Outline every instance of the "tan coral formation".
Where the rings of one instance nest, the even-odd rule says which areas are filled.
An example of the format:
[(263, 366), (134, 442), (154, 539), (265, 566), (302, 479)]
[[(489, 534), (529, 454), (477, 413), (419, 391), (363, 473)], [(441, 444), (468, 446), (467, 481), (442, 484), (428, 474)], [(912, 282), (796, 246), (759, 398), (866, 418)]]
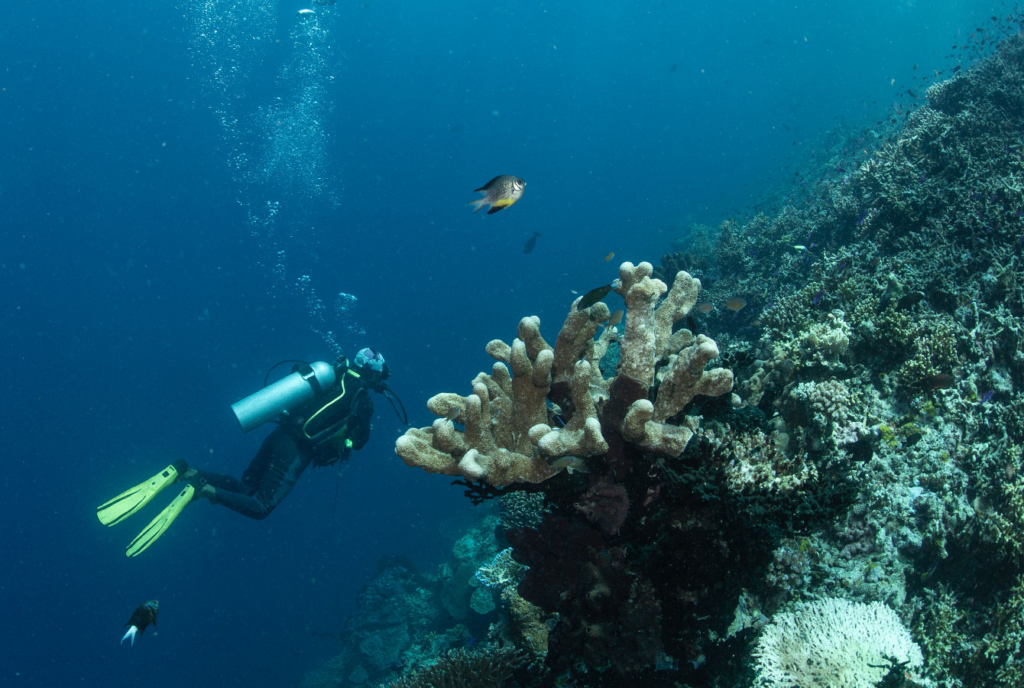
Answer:
[(508, 604), (510, 624), (515, 635), (519, 641), (518, 646), (523, 647), (535, 658), (544, 658), (548, 651), (548, 641), (549, 631), (544, 619), (543, 609), (522, 598), (514, 586), (509, 586), (502, 591), (501, 597)]
[[(579, 299), (575, 300), (552, 348), (540, 333), (540, 320), (535, 316), (522, 318), (512, 345), (494, 339), (485, 347), (496, 361), (490, 374), (480, 373), (473, 381), (473, 393), (466, 397), (451, 393), (438, 394), (426, 402), (429, 410), (441, 417), (428, 428), (409, 429), (396, 443), (396, 452), (409, 465), (500, 487), (519, 482), (543, 482), (566, 467), (581, 466), (583, 458), (609, 452), (608, 431), (648, 450), (675, 457), (681, 454), (697, 426), (697, 419), (687, 419), (682, 426), (669, 423), (696, 395), (720, 395), (732, 390), (732, 372), (725, 369), (706, 370), (708, 362), (719, 354), (715, 342), (704, 336), (695, 337), (687, 330), (672, 331), (673, 325), (686, 316), (697, 300), (701, 282), (680, 270), (670, 291), (661, 280), (651, 278), (652, 266), (648, 263), (632, 264), (622, 263), (616, 289), (626, 302), (628, 317), (620, 340), (620, 362), (615, 378), (604, 380), (598, 363), (619, 335), (616, 327), (607, 327), (595, 340), (600, 324), (610, 317), (604, 302), (577, 311)], [(619, 401), (619, 413), (604, 413), (609, 402)], [(563, 411), (549, 407), (549, 400), (568, 407)], [(563, 415), (569, 418), (563, 427), (552, 427)], [(453, 418), (463, 423), (464, 431), (455, 429)]]
[[(650, 450), (672, 456), (681, 454), (693, 433), (692, 422), (682, 426), (668, 424), (664, 422), (679, 413), (697, 394), (716, 396), (731, 391), (733, 380), (732, 372), (726, 369), (705, 370), (707, 363), (720, 354), (715, 342), (704, 335), (694, 338), (689, 330), (681, 329), (673, 334), (672, 326), (687, 315), (696, 303), (701, 283), (685, 272), (678, 273), (667, 296), (656, 308), (653, 304), (666, 288), (660, 280), (650, 278), (651, 266), (646, 262), (634, 267), (629, 262), (620, 267), (621, 285), (619, 290), (628, 305), (633, 304), (647, 317), (636, 324), (636, 333), (627, 326), (622, 345), (624, 361), (628, 344), (634, 344), (628, 365), (621, 364), (618, 371), (649, 387), (653, 382), (657, 363), (667, 358), (669, 362), (657, 375), (660, 384), (654, 404), (647, 399), (638, 399), (632, 402), (623, 421), (622, 432), (625, 438)], [(653, 355), (647, 356), (649, 347), (653, 349)]]

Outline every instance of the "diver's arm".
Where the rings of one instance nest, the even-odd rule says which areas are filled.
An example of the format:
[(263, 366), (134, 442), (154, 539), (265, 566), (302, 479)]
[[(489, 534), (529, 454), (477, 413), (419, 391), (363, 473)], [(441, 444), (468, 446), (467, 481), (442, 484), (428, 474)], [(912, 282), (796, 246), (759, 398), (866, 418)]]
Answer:
[(373, 403), (367, 391), (363, 390), (357, 396), (352, 410), (349, 417), (348, 425), (350, 429), (349, 438), (352, 442), (353, 449), (359, 450), (368, 442), (370, 434), (370, 427), (374, 409)]

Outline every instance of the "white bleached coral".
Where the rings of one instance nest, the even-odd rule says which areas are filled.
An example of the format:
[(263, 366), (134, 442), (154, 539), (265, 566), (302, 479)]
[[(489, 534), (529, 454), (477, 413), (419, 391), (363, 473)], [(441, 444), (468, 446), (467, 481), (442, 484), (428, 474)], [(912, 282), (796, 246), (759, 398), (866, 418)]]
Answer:
[(895, 661), (911, 669), (920, 667), (923, 662), (921, 650), (894, 611), (880, 602), (865, 604), (838, 598), (827, 598), (804, 604), (795, 611), (776, 614), (762, 632), (753, 653), (756, 663), (756, 688), (873, 688), (884, 678)]

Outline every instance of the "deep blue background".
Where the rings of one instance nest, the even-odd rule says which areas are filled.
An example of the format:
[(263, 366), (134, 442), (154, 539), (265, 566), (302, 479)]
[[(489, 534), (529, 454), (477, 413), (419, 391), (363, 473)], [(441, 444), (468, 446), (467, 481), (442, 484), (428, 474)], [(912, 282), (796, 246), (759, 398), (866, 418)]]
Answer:
[[(359, 296), (353, 316), (368, 336), (341, 338), (347, 351), (369, 343), (385, 352), (415, 425), (430, 423), (424, 399), (439, 391), (469, 392), (469, 379), (491, 365), (482, 348), (492, 338), (512, 339), (519, 317), (537, 313), (552, 340), (574, 293), (612, 279), (619, 260), (656, 260), (689, 222), (717, 222), (780, 183), (827, 129), (880, 120), (923, 71), (948, 66), (949, 47), (1003, 8), (999, 3), (940, 0), (840, 2), (631, 2), (416, 3), (369, 0), (320, 9), (321, 26), (331, 37), (324, 93), (334, 107), (322, 119), (338, 204), (290, 188), (281, 176), (261, 186), (244, 185), (226, 164), (232, 149), (213, 111), (224, 104), (191, 49), (189, 28), (196, 13), (232, 4), (49, 2), (6, 9), (0, 32), (0, 348), (3, 352), (0, 502), (0, 686), (289, 686), (338, 646), (318, 633), (338, 630), (381, 555), (404, 554), (431, 571), (450, 549), (451, 521), (467, 523), (474, 511), (446, 479), (405, 468), (392, 452), (399, 425), (387, 404), (378, 401), (373, 438), (344, 475), (334, 513), (334, 473), (310, 471), (271, 519), (257, 523), (204, 503), (194, 504), (148, 553), (128, 561), (122, 549), (156, 511), (155, 507), (111, 530), (98, 525), (94, 506), (177, 458), (238, 476), (267, 431), (241, 436), (226, 407), (259, 386), (268, 365), (281, 358), (330, 358), (303, 297), (289, 287), (304, 273), (327, 304), (339, 290)], [(231, 106), (250, 113), (288, 91), (278, 75), (291, 56), (295, 3), (279, 6), (276, 39), (243, 73), (248, 100)], [(516, 207), (489, 217), (466, 210), (473, 188), (505, 172), (527, 179), (526, 195)], [(286, 251), (287, 283), (274, 283), (265, 242), (254, 236), (242, 204), (280, 201), (277, 248)], [(137, 603), (160, 599), (160, 624), (131, 648), (118, 646), (123, 623)], [(533, 230), (542, 234), (534, 254), (521, 253)], [(265, 133), (249, 127), (250, 144), (258, 148)]]

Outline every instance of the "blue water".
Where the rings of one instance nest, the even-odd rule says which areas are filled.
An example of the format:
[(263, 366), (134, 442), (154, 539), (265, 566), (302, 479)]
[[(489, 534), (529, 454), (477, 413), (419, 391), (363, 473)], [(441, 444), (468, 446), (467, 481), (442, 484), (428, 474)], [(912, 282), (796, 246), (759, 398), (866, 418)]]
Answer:
[[(949, 47), (1005, 6), (991, 1), (737, 2), (634, 1), (480, 3), (344, 2), (319, 10), (316, 45), (304, 41), (295, 3), (124, 3), (24, 3), (6, 9), (0, 27), (0, 347), (5, 355), (0, 432), (4, 468), (0, 504), (0, 686), (289, 686), (338, 647), (325, 633), (338, 632), (380, 557), (399, 553), (432, 572), (451, 547), (441, 522), (469, 522), (474, 511), (447, 479), (406, 468), (392, 452), (401, 423), (379, 397), (372, 439), (337, 483), (332, 470), (310, 470), (272, 518), (258, 523), (204, 502), (191, 506), (157, 544), (137, 560), (122, 551), (156, 508), (107, 530), (93, 516), (96, 505), (176, 459), (239, 476), (267, 430), (240, 434), (227, 405), (259, 387), (268, 366), (282, 358), (331, 359), (326, 329), (346, 352), (369, 344), (384, 353), (415, 425), (430, 423), (424, 400), (440, 390), (468, 393), (471, 377), (491, 364), (482, 347), (493, 337), (511, 341), (519, 317), (536, 314), (552, 339), (574, 294), (613, 279), (619, 260), (657, 260), (691, 222), (717, 223), (791, 177), (825, 133), (841, 125), (868, 126), (887, 117), (924, 72), (950, 67)], [(499, 173), (521, 175), (529, 184), (519, 204), (491, 217), (468, 211), (473, 189)], [(131, 648), (117, 644), (134, 606), (151, 597), (161, 600), (160, 622)], [(262, 38), (235, 49), (222, 32), (199, 40), (197, 25), (226, 18)], [(272, 147), (300, 152), (276, 167), (267, 163)], [(359, 298), (347, 313), (333, 308), (341, 291)], [(534, 230), (542, 235), (529, 256), (521, 248)], [(236, 68), (218, 81), (217, 66)], [(269, 221), (266, 202), (280, 204)]]

